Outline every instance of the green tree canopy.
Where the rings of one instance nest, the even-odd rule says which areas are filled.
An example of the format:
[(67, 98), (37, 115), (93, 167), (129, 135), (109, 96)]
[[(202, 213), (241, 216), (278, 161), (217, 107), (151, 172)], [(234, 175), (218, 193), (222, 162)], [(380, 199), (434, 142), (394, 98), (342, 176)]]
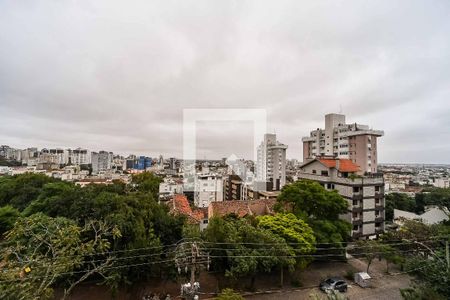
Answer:
[(7, 231), (11, 229), (16, 221), (20, 214), (18, 210), (13, 207), (9, 205), (5, 206), (0, 208), (0, 238)]
[(316, 182), (308, 180), (301, 180), (284, 186), (279, 196), (276, 210), (281, 211), (290, 211), (299, 218), (304, 219), (310, 226), (313, 230), (317, 243), (340, 243), (348, 239), (351, 228), (350, 223), (340, 219), (338, 215), (347, 213), (348, 202), (335, 191), (328, 191), (323, 186)]
[(415, 199), (411, 197), (406, 194), (400, 193), (391, 193), (386, 195), (385, 202), (385, 216), (386, 220), (391, 221), (393, 220), (394, 213), (394, 209), (405, 210), (405, 211), (414, 212), (416, 209), (416, 203)]
[[(292, 250), (299, 256), (311, 253), (315, 250), (315, 242), (316, 242), (313, 231), (308, 224), (291, 213), (283, 214), (284, 213), (279, 213), (273, 216), (269, 215), (256, 217), (258, 223), (257, 227), (268, 230), (279, 237), (283, 238)], [(304, 267), (310, 260), (298, 256), (297, 261)]]
[(41, 192), (44, 185), (51, 182), (55, 182), (60, 181), (42, 174), (38, 174), (27, 173), (10, 177), (7, 176), (0, 178), (0, 206), (8, 205), (8, 204), (22, 211), (27, 205), (38, 197)]
[[(92, 256), (94, 254), (103, 253), (110, 248), (109, 236), (113, 236), (113, 229), (106, 227), (104, 223), (94, 222), (87, 223), (85, 227), (80, 227), (73, 221), (63, 218), (52, 218), (40, 213), (29, 217), (19, 218), (13, 229), (6, 235), (5, 246), (0, 251), (1, 266), (0, 277), (0, 298), (7, 299), (12, 295), (17, 299), (51, 299), (53, 294), (52, 284), (65, 277), (67, 285), (67, 294), (77, 284), (96, 273), (102, 273), (107, 267), (112, 265), (113, 261), (112, 257)], [(85, 257), (97, 257), (95, 261), (91, 259), (88, 265), (85, 261)], [(76, 281), (69, 275), (77, 273)]]
[(246, 276), (250, 276), (254, 279), (257, 273), (265, 272), (271, 272), (275, 267), (285, 266), (292, 267), (296, 264), (295, 253), (283, 238), (266, 229), (255, 227), (250, 219), (240, 219), (230, 216), (225, 218), (212, 218), (207, 228), (204, 232), (205, 240), (211, 247), (211, 256), (213, 259), (213, 266), (218, 270), (225, 270), (226, 276), (237, 278)]
[(280, 196), (279, 194), (278, 200), (281, 205), (278, 205), (278, 209), (282, 208), (284, 204), (291, 207), (294, 214), (298, 216), (304, 216), (304, 214), (311, 219), (326, 220), (333, 220), (338, 219), (339, 215), (347, 212), (348, 202), (335, 191), (328, 191), (323, 186), (316, 182), (308, 180), (301, 180), (283, 187)]

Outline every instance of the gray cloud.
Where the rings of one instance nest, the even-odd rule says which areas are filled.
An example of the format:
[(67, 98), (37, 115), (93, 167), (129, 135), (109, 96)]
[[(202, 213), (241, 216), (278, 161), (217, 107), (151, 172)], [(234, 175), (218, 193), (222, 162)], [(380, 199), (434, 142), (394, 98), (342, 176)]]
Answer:
[[(279, 1), (270, 3), (258, 1), (132, 1), (126, 5), (121, 1), (1, 1), (0, 9), (0, 142), (18, 147), (37, 146), (78, 146), (127, 153), (182, 156), (182, 116), (184, 108), (265, 108), (268, 114), (268, 131), (277, 133), (279, 140), (289, 145), (288, 157), (301, 158), (300, 138), (314, 128), (323, 127), (323, 114), (343, 110), (349, 122), (360, 122), (385, 131), (386, 135), (379, 141), (379, 160), (387, 162), (449, 162), (450, 136), (449, 116), (450, 112), (450, 39), (448, 34), (450, 6), (447, 1)], [(252, 157), (252, 130), (245, 121), (236, 125), (202, 125), (198, 127), (198, 153), (203, 156), (222, 157), (235, 153), (241, 156)]]

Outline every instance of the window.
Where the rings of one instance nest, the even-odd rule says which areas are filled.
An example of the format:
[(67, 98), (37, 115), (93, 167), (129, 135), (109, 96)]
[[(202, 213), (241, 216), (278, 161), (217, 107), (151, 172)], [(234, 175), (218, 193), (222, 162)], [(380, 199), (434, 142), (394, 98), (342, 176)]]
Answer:
[(321, 175), (324, 176), (328, 176), (328, 171), (321, 171)]
[(359, 193), (360, 191), (360, 187), (353, 187), (353, 193)]
[(312, 170), (312, 174), (316, 174), (316, 170)]
[(358, 201), (357, 200), (353, 200), (353, 206), (357, 206), (358, 205)]
[(375, 191), (378, 192), (380, 191), (380, 186), (375, 186)]
[(208, 224), (208, 219), (204, 219), (203, 222), (203, 224)]

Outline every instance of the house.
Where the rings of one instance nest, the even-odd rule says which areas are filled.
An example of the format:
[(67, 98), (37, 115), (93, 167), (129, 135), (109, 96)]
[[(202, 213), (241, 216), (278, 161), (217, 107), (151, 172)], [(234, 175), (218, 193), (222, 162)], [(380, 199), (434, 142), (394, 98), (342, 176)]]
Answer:
[(276, 202), (276, 199), (257, 199), (259, 200), (246, 201), (236, 200), (220, 202), (212, 202), (208, 208), (208, 218), (217, 217), (222, 217), (231, 214), (233, 214), (241, 218), (249, 215), (258, 216), (272, 214), (274, 214), (274, 206)]
[(205, 209), (199, 209), (197, 208), (193, 210), (191, 207), (189, 202), (186, 196), (182, 194), (175, 194), (167, 203), (170, 213), (174, 215), (183, 215), (187, 217), (188, 224), (195, 225), (199, 224), (200, 230), (202, 230), (207, 227), (208, 222), (207, 213), (208, 211)]
[(447, 208), (440, 208), (436, 206), (427, 206), (423, 214), (416, 214), (411, 212), (395, 209), (394, 210), (394, 223), (395, 223), (401, 226), (404, 220), (416, 220), (424, 223), (430, 225), (439, 223), (445, 221), (449, 220), (449, 212)]

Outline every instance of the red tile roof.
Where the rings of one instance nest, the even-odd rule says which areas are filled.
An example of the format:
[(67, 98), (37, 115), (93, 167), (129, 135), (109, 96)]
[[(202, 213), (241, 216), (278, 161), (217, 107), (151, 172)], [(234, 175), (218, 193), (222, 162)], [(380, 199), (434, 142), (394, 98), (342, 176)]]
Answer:
[(341, 172), (356, 172), (360, 171), (360, 167), (348, 159), (318, 159), (321, 163), (330, 168), (336, 168), (337, 162), (339, 162), (339, 169), (337, 169)]
[(276, 199), (261, 199), (257, 200), (247, 201), (240, 200), (236, 200), (217, 202), (211, 202), (209, 206), (209, 217), (218, 216), (225, 216), (230, 214), (234, 214), (240, 217), (244, 217), (247, 215), (264, 215), (273, 213), (273, 207), (276, 203)]
[(205, 212), (199, 209), (192, 210), (192, 209), (186, 196), (181, 194), (175, 194), (172, 199), (168, 204), (170, 208), (171, 213), (176, 214), (184, 215), (188, 217), (188, 222), (192, 223), (196, 223), (200, 222), (204, 217), (205, 219)]

